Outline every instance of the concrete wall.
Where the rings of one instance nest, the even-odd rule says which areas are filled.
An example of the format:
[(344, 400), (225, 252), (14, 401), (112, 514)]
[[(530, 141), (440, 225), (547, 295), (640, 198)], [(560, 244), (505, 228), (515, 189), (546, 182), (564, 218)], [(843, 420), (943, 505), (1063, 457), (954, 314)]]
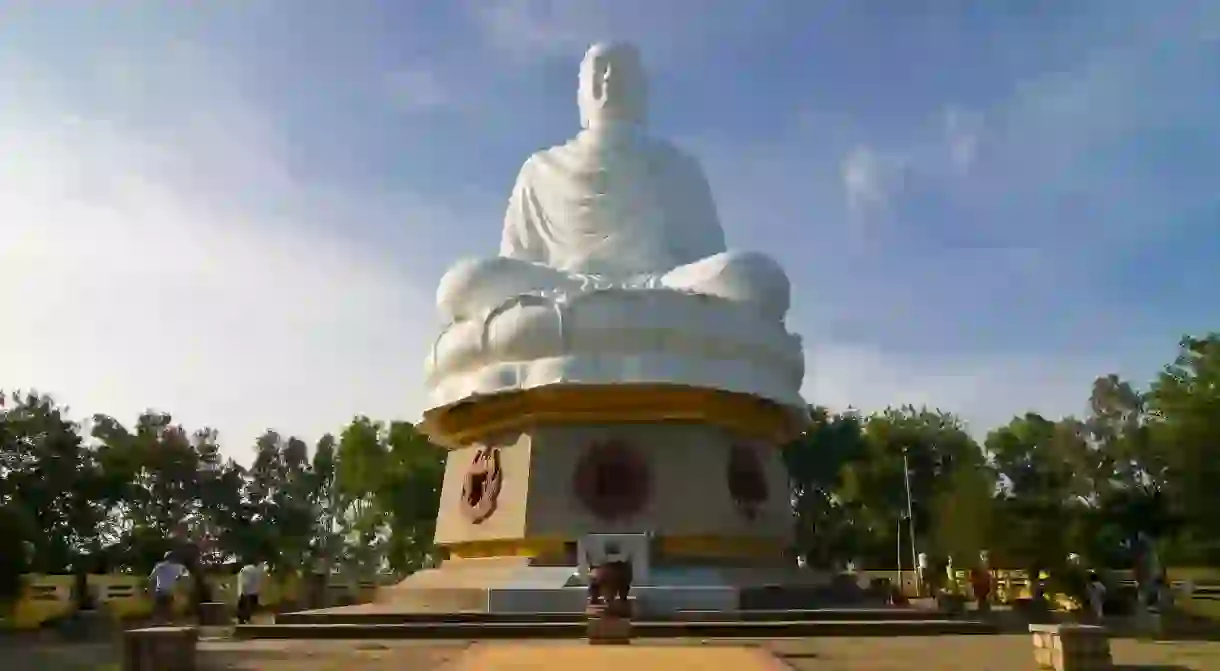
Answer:
[[(727, 466), (732, 437), (723, 430), (702, 425), (668, 424), (557, 426), (539, 428), (534, 434), (531, 473), (537, 484), (530, 488), (525, 530), (531, 535), (578, 537), (588, 533), (636, 533), (652, 531), (660, 536), (758, 536), (787, 539), (792, 530), (787, 476), (777, 448), (756, 445), (768, 482), (771, 497), (753, 520), (741, 514), (730, 495), (727, 482)], [(652, 472), (652, 491), (648, 502), (640, 512), (629, 518), (611, 521), (599, 520), (582, 505), (572, 486), (579, 461), (594, 444), (618, 439), (635, 447), (648, 461)]]
[[(11, 617), (0, 621), (0, 628), (30, 629), (46, 621), (71, 612), (74, 607), (72, 593), (73, 575), (40, 575), (32, 574), (23, 576), (22, 596), (14, 606)], [(152, 613), (152, 603), (147, 588), (148, 583), (145, 577), (132, 575), (91, 575), (87, 577), (88, 587), (104, 610), (116, 619), (147, 617)], [(282, 602), (298, 601), (304, 592), (303, 585), (296, 578), (278, 579), (274, 576), (265, 583), (260, 599), (262, 606), (273, 609)], [(332, 580), (327, 587), (331, 599), (345, 598), (354, 602), (371, 601), (380, 586), (376, 581), (359, 582)], [(208, 582), (216, 600), (236, 604), (236, 576), (208, 576)], [(181, 581), (175, 594), (175, 608), (182, 613), (187, 609), (190, 581)]]

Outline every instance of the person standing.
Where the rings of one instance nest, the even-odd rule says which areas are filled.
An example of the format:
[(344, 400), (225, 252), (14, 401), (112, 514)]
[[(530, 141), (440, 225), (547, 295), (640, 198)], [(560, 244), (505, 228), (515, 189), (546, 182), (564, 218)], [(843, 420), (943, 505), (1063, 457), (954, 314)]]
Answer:
[(262, 566), (251, 562), (246, 564), (240, 569), (237, 577), (238, 587), (238, 594), (237, 615), (239, 624), (248, 624), (258, 607), (262, 587), (265, 577), (265, 572)]
[(173, 552), (166, 552), (163, 560), (157, 563), (149, 574), (149, 579), (153, 592), (153, 618), (159, 621), (167, 621), (172, 618), (173, 610), (174, 594), (178, 581), (188, 574), (187, 568), (177, 561)]
[(980, 614), (990, 612), (991, 576), (986, 566), (981, 564), (971, 570), (970, 577), (971, 586), (977, 605), (977, 610)]
[(1106, 588), (1099, 575), (1095, 572), (1090, 572), (1087, 587), (1087, 594), (1091, 613), (1095, 621), (1100, 622), (1104, 616), (1104, 605), (1106, 592)]
[(929, 582), (928, 569), (929, 571), (929, 558), (926, 552), (920, 552), (917, 557), (917, 583), (920, 587), (920, 593), (916, 596), (935, 596), (932, 592)]

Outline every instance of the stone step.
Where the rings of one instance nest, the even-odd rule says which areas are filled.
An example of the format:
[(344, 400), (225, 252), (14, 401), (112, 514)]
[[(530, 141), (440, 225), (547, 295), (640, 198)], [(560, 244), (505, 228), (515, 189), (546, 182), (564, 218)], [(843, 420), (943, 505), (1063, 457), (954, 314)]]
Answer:
[[(372, 611), (358, 612), (335, 610), (316, 610), (280, 614), (275, 617), (276, 624), (371, 624), (522, 623), (569, 623), (586, 621), (583, 613), (450, 612), (444, 613)], [(816, 621), (830, 622), (851, 621), (920, 621), (941, 619), (942, 615), (927, 610), (891, 608), (844, 608), (840, 609), (776, 610), (741, 611), (730, 614), (719, 611), (683, 611), (636, 617), (636, 623), (657, 622), (700, 622), (711, 621), (770, 622), (786, 621), (791, 622)]]
[[(725, 618), (718, 621), (686, 622), (637, 621), (632, 624), (633, 638), (736, 638), (920, 636), (986, 634), (996, 633), (995, 624), (966, 620), (877, 620), (735, 621)], [(235, 628), (234, 637), (242, 639), (461, 639), (465, 640), (502, 639), (583, 638), (587, 631), (586, 621), (564, 622), (474, 622), (371, 624), (295, 624), (241, 625)]]

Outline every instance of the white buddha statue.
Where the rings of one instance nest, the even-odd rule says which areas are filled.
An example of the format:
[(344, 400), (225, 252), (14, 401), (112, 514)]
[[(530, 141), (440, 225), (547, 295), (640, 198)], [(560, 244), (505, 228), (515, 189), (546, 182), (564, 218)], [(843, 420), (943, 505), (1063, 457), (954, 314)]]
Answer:
[(789, 307), (789, 283), (783, 270), (770, 258), (757, 253), (726, 251), (725, 238), (706, 178), (697, 161), (670, 144), (646, 135), (647, 81), (637, 50), (628, 44), (598, 44), (589, 49), (580, 68), (578, 100), (583, 130), (567, 143), (533, 154), (521, 168), (506, 211), (499, 258), (461, 261), (444, 276), (438, 290), (438, 307), (450, 323), (478, 318), (517, 296), (553, 292), (569, 294), (596, 288), (665, 289), (717, 297), (752, 308), (763, 318), (781, 323)]
[(438, 305), (447, 325), (434, 342), (427, 362), (427, 384), (435, 408), (479, 396), (560, 385), (670, 384), (748, 394), (790, 407), (800, 417), (808, 414), (799, 391), (804, 372), (804, 353), (800, 337), (787, 332), (784, 320), (790, 303), (788, 278), (776, 263), (762, 254), (729, 252), (705, 176), (694, 158), (644, 132), (647, 86), (637, 50), (627, 45), (597, 45), (590, 49), (581, 65), (578, 97), (583, 129), (573, 140), (532, 155), (522, 167), (509, 200), (499, 257), (459, 262), (444, 275), (438, 290)]

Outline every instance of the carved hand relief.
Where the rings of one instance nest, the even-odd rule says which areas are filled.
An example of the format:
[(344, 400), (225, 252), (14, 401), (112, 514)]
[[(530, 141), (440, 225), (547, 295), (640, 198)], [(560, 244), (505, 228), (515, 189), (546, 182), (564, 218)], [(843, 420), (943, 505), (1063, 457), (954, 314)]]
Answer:
[(462, 506), (463, 512), (471, 523), (478, 524), (490, 517), (496, 510), (498, 496), (502, 487), (503, 473), (501, 465), (499, 448), (489, 446), (478, 449), (465, 475), (462, 491)]
[(765, 503), (769, 495), (764, 469), (756, 450), (746, 445), (733, 445), (730, 450), (727, 467), (727, 479), (729, 491), (739, 511), (748, 519), (753, 519), (757, 516), (760, 506)]
[(593, 444), (581, 458), (577, 466), (573, 486), (576, 497), (587, 509), (600, 519), (607, 520), (621, 519), (638, 513), (648, 502), (651, 492), (651, 475), (647, 462), (639, 453), (626, 443), (613, 441)]

